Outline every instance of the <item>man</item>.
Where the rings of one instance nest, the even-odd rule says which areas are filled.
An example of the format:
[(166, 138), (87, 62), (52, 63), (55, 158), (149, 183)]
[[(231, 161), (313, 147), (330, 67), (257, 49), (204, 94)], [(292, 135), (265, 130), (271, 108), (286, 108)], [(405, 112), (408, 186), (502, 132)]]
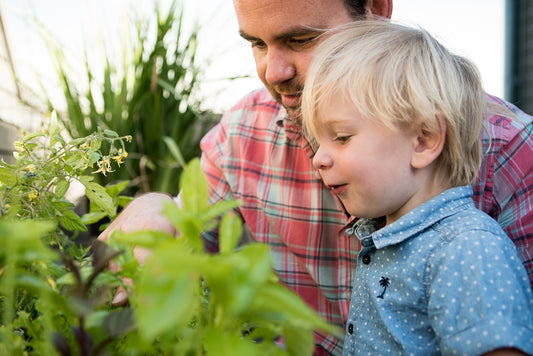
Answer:
[[(352, 21), (358, 15), (391, 17), (393, 0), (233, 0), (241, 36), (251, 44), (259, 76), (266, 88), (252, 93), (235, 105), (202, 141), (202, 167), (208, 180), (212, 202), (224, 199), (239, 199), (244, 202), (239, 211), (252, 239), (270, 244), (274, 268), (282, 282), (297, 293), (325, 319), (341, 326), (346, 322), (353, 283), (359, 246), (358, 241), (344, 234), (347, 217), (342, 206), (320, 179), (312, 164), (313, 150), (301, 133), (299, 113), (300, 96), (306, 72), (324, 30)], [(514, 122), (501, 116), (489, 116), (485, 121), (492, 138), (491, 149), (485, 156), (479, 180), (475, 187), (475, 198), (478, 205), (500, 222), (515, 243), (522, 261), (532, 277), (533, 267), (533, 199), (526, 189), (533, 184), (533, 147), (531, 118), (517, 110), (517, 115), (525, 122)], [(160, 214), (160, 200), (171, 198), (155, 193), (145, 195), (133, 201), (100, 237), (105, 240), (113, 229), (128, 231), (143, 228), (155, 228), (172, 232), (172, 227)], [(342, 353), (342, 340), (316, 333), (317, 353)], [(207, 248), (217, 250), (217, 232), (204, 235)], [(483, 141), (488, 148), (488, 137)]]

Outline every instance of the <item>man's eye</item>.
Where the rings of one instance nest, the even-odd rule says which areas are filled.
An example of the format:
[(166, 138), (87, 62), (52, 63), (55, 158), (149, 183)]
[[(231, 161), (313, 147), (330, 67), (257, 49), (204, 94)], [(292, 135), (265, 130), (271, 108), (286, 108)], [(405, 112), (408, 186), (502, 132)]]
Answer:
[(252, 48), (256, 48), (261, 49), (266, 48), (266, 44), (262, 41), (250, 41), (251, 46)]
[(305, 38), (293, 38), (289, 41), (291, 45), (299, 47), (307, 47), (312, 45), (317, 38), (318, 37), (307, 37)]

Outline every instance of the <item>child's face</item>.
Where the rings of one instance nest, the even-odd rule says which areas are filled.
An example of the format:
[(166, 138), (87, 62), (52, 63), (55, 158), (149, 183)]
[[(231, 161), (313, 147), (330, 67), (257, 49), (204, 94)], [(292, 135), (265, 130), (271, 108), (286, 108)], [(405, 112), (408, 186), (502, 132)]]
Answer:
[(417, 138), (414, 130), (397, 129), (393, 130), (378, 122), (362, 117), (352, 104), (336, 97), (324, 107), (318, 130), (318, 139), (320, 146), (313, 160), (314, 167), (319, 170), (325, 184), (340, 198), (348, 212), (353, 216), (368, 218), (386, 216), (388, 225), (419, 204), (418, 196), (422, 187), (415, 170), (411, 167), (411, 159)]

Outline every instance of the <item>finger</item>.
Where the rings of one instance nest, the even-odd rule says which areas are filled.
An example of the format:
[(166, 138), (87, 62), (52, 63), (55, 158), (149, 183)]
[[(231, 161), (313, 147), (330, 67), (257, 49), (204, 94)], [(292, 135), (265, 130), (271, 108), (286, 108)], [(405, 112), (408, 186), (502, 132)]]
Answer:
[(111, 303), (113, 307), (118, 307), (126, 305), (128, 301), (128, 295), (124, 288), (122, 286), (117, 289), (117, 291), (113, 298), (112, 303)]

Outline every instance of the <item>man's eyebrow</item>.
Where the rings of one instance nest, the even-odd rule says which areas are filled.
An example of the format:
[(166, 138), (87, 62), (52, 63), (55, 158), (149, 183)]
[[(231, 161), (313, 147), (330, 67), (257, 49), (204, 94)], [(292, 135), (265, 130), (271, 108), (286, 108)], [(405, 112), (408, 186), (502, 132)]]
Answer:
[[(310, 35), (320, 35), (326, 32), (327, 29), (317, 27), (305, 26), (298, 26), (300, 27), (295, 27), (281, 33), (275, 36), (275, 40), (282, 40), (291, 38), (296, 37)], [(240, 29), (239, 33), (242, 38), (248, 41), (252, 41), (261, 40), (261, 39), (254, 36), (248, 34), (241, 30)]]
[(248, 41), (254, 41), (259, 39), (255, 37), (247, 34), (241, 30), (240, 29), (239, 34), (243, 39), (244, 39)]

